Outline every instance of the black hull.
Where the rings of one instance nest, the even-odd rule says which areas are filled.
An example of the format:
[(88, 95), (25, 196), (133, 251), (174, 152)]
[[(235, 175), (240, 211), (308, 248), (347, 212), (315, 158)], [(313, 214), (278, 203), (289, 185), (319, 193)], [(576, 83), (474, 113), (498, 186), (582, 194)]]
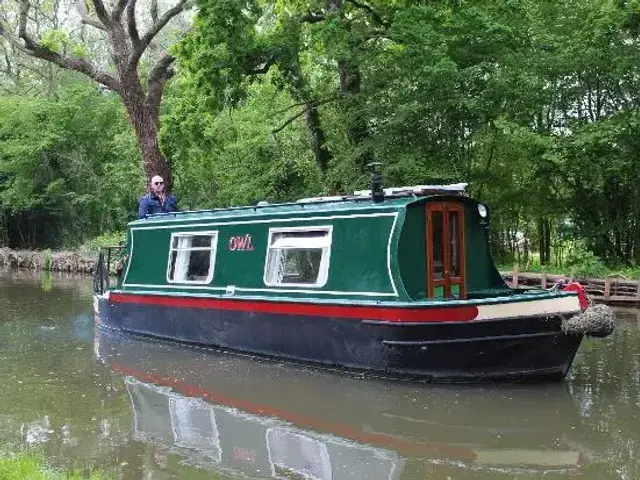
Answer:
[(583, 336), (561, 333), (561, 317), (530, 317), (473, 322), (394, 323), (376, 321), (267, 313), (251, 311), (233, 311), (127, 303), (114, 304), (102, 297), (96, 297), (96, 323), (101, 327), (134, 334), (157, 337), (192, 344), (353, 370), (371, 371), (384, 376), (442, 382), (561, 380), (567, 374)]

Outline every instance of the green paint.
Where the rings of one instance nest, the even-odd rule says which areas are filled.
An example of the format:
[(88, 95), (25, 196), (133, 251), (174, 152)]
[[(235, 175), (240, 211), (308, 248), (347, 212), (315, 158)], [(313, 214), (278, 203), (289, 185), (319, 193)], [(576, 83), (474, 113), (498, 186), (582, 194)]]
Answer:
[(489, 217), (482, 219), (478, 213), (477, 203), (465, 203), (465, 239), (466, 261), (466, 284), (468, 297), (472, 298), (475, 292), (480, 292), (488, 290), (498, 290), (501, 296), (509, 289), (500, 275), (494, 264), (490, 251), (488, 241), (488, 231)]
[[(218, 238), (213, 279), (209, 286), (213, 294), (223, 293), (228, 286), (251, 290), (246, 294), (283, 295), (275, 291), (271, 294), (270, 289), (287, 289), (290, 296), (309, 296), (308, 291), (351, 292), (370, 292), (383, 294), (379, 298), (387, 298), (384, 294), (393, 294), (393, 283), (390, 277), (387, 251), (395, 217), (403, 218), (403, 208), (411, 199), (389, 201), (379, 205), (368, 202), (341, 202), (317, 205), (300, 204), (260, 209), (241, 209), (153, 218), (131, 223), (133, 255), (124, 290), (152, 289), (158, 291), (181, 292), (180, 284), (166, 281), (171, 233), (217, 231)], [(310, 286), (301, 287), (289, 286), (269, 287), (265, 285), (264, 276), (270, 229), (291, 229), (316, 226), (332, 226), (332, 243), (329, 259), (329, 275), (327, 283), (321, 288)], [(250, 247), (241, 250), (232, 248), (234, 238), (251, 238)], [(307, 290), (298, 295), (295, 290)], [(189, 285), (184, 285), (184, 291), (188, 291)], [(397, 224), (398, 229), (401, 225), (401, 219)], [(396, 272), (392, 272), (395, 281)]]
[(427, 297), (426, 248), (426, 222), (425, 205), (421, 201), (420, 203), (409, 205), (406, 210), (405, 220), (398, 246), (398, 263), (401, 276), (404, 287), (410, 297), (415, 300)]
[[(285, 204), (157, 216), (129, 224), (129, 246), (132, 256), (125, 284), (120, 287), (126, 291), (150, 291), (176, 294), (223, 295), (228, 287), (235, 287), (235, 295), (286, 298), (312, 298), (334, 301), (356, 299), (403, 302), (418, 301), (427, 297), (427, 283), (425, 206), (429, 200), (442, 201), (442, 197), (407, 197), (387, 200), (378, 204), (368, 200)], [(293, 229), (303, 227), (332, 227), (328, 279), (324, 286), (266, 286), (264, 279), (270, 229)], [(208, 285), (192, 285), (167, 282), (167, 269), (171, 234), (181, 232), (217, 232), (218, 236), (214, 260), (213, 280)], [(446, 197), (447, 201), (458, 201), (465, 205), (465, 226), (467, 289), (469, 293), (498, 289), (503, 296), (506, 289), (489, 255), (486, 230), (477, 213), (477, 202), (465, 197)], [(460, 286), (453, 286), (452, 297), (460, 296)], [(435, 297), (443, 298), (443, 290), (438, 288)], [(362, 292), (370, 294), (363, 297)]]

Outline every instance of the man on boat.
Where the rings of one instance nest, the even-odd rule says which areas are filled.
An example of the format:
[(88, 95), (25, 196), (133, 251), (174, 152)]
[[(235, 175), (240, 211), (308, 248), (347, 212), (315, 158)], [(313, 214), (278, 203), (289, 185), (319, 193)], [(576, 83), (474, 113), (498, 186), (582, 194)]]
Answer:
[(158, 213), (178, 212), (177, 200), (174, 196), (164, 191), (164, 183), (163, 178), (156, 174), (150, 181), (150, 188), (148, 193), (139, 200), (138, 219), (144, 218), (148, 215)]

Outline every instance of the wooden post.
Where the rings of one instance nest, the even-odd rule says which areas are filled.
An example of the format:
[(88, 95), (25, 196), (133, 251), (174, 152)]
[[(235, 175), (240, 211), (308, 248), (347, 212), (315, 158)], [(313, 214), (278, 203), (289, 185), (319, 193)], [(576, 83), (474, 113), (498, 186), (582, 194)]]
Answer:
[(516, 264), (514, 264), (513, 272), (512, 285), (513, 288), (517, 288), (518, 286), (518, 265)]
[(609, 300), (610, 296), (611, 284), (611, 279), (610, 277), (606, 277), (605, 279), (604, 292), (604, 299), (605, 301)]
[[(636, 293), (636, 298), (640, 303), (640, 281), (639, 279), (636, 283), (637, 288)], [(640, 311), (639, 313), (639, 321), (640, 319)], [(640, 325), (640, 322), (639, 323)]]
[(546, 289), (547, 287), (547, 275), (546, 273), (542, 273), (541, 278), (541, 287), (542, 289)]

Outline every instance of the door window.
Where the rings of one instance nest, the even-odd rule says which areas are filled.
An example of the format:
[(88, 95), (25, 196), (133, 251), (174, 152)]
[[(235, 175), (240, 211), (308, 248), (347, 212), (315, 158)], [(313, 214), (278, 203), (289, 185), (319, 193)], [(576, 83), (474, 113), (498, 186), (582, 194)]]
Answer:
[(465, 282), (464, 253), (464, 226), (463, 205), (453, 202), (432, 202), (427, 205), (427, 241), (428, 289), (430, 298), (465, 298), (466, 294)]

